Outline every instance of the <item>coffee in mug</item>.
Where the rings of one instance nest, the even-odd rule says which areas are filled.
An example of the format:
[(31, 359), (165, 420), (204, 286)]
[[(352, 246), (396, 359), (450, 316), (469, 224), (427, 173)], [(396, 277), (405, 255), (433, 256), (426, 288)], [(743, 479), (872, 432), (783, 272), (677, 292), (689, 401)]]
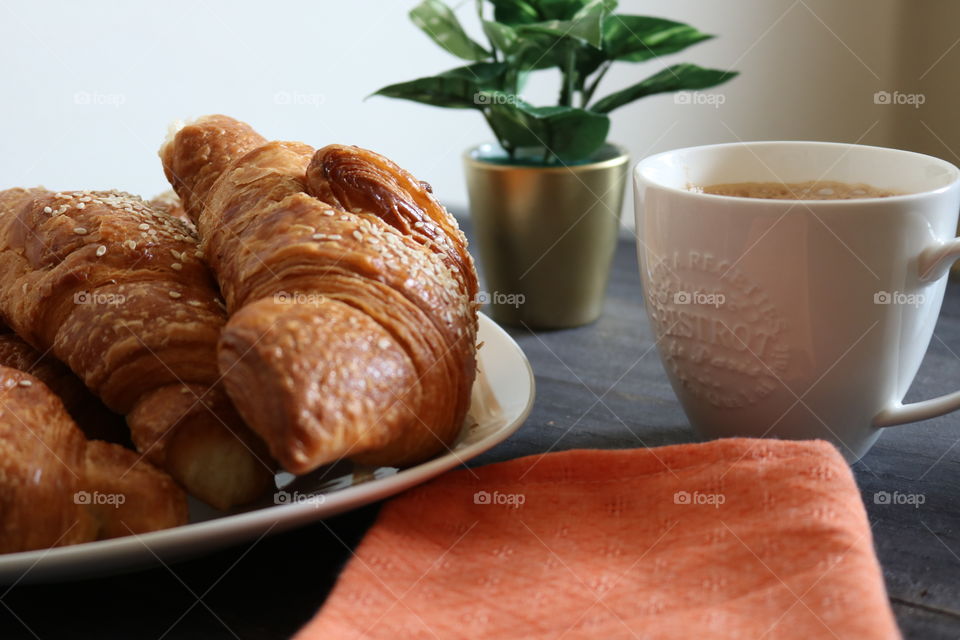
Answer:
[(769, 199), (810, 200), (839, 200), (888, 197), (901, 194), (894, 191), (875, 187), (869, 184), (816, 180), (797, 183), (765, 182), (748, 182), (710, 185), (705, 187), (691, 187), (691, 190), (710, 194), (737, 197)]

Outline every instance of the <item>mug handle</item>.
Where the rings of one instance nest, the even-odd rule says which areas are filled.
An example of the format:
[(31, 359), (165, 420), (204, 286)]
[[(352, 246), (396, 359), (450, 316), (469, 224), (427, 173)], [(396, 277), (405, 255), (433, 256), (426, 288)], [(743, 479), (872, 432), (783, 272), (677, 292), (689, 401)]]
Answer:
[[(878, 427), (886, 427), (921, 421), (960, 409), (960, 390), (931, 399), (907, 404), (898, 401), (878, 414), (874, 420), (874, 425)], [(934, 282), (947, 275), (950, 268), (960, 257), (960, 238), (956, 238), (925, 250), (920, 255), (918, 260), (919, 282), (926, 284)]]

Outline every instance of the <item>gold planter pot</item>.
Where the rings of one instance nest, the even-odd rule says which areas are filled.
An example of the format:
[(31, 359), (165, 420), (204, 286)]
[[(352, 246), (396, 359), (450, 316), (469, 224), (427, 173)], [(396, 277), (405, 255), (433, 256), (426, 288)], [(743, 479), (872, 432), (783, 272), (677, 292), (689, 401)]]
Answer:
[(476, 233), (486, 284), (483, 301), (489, 303), (494, 318), (501, 323), (538, 329), (568, 328), (593, 322), (601, 314), (612, 258), (616, 247), (629, 158), (624, 148), (608, 145), (599, 161), (568, 167), (546, 167), (497, 163), (483, 159), (490, 153), (491, 145), (480, 145), (467, 151), (464, 156), (472, 220)]

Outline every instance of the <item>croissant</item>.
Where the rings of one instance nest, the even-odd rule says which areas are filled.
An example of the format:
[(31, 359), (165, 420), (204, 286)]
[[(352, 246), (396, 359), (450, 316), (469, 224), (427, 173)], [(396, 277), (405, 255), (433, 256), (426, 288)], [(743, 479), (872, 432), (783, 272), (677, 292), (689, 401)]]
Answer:
[(30, 374), (42, 381), (63, 403), (68, 412), (87, 438), (105, 440), (127, 444), (129, 440), (129, 433), (122, 417), (106, 408), (101, 401), (86, 388), (81, 380), (74, 375), (63, 363), (47, 354), (42, 354), (18, 337), (10, 328), (0, 324), (0, 365), (20, 370)]
[(139, 198), (118, 192), (51, 192), (40, 189), (0, 191), (0, 311), (8, 324), (31, 345), (64, 361), (111, 410), (126, 416), (134, 444), (150, 461), (168, 472), (190, 493), (220, 509), (251, 500), (263, 492), (272, 476), (258, 440), (241, 422), (217, 380), (216, 345), (226, 315), (191, 230), (182, 222), (150, 207)]
[(135, 453), (116, 444), (97, 441), (88, 443), (55, 394), (37, 378), (15, 369), (0, 366), (0, 553), (33, 550), (155, 530), (185, 524), (187, 517), (186, 497), (170, 478), (144, 461)]
[(148, 462), (135, 452), (115, 444), (102, 441), (93, 440), (86, 443), (81, 492), (74, 501), (84, 505), (95, 520), (97, 539), (115, 538), (133, 534), (139, 534), (186, 524), (188, 520), (187, 496), (171, 477)]
[(225, 116), (209, 116), (179, 130), (159, 152), (167, 176), (197, 227), (206, 257), (219, 282), (230, 316), (219, 343), (219, 364), (228, 393), (243, 418), (266, 441), (273, 456), (289, 471), (298, 474), (346, 457), (369, 464), (405, 466), (427, 459), (450, 445), (462, 426), (476, 370), (476, 273), (463, 236), (455, 221), (433, 197), (429, 187), (381, 156), (355, 147), (333, 146), (318, 150), (297, 142), (268, 142), (244, 123)]
[(0, 553), (30, 550), (78, 543), (96, 539), (96, 524), (91, 514), (73, 501), (84, 471), (85, 439), (57, 398), (36, 378), (14, 369), (0, 366)]

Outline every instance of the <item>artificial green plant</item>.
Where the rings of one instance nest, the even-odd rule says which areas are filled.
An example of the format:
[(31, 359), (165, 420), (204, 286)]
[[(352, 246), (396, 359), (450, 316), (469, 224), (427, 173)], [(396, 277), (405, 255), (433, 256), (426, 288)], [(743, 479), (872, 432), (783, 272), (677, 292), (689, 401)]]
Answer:
[[(605, 143), (610, 127), (609, 112), (644, 97), (665, 92), (706, 89), (723, 83), (736, 76), (738, 72), (704, 68), (688, 63), (674, 64), (626, 88), (595, 99), (601, 81), (615, 62), (639, 63), (671, 54), (714, 37), (686, 24), (660, 18), (615, 13), (617, 0), (476, 0), (476, 7), (488, 44), (480, 44), (467, 34), (452, 9), (440, 0), (424, 0), (410, 12), (411, 20), (444, 50), (471, 63), (436, 75), (386, 86), (373, 95), (405, 99), (436, 106), (480, 111), (510, 159), (515, 159), (519, 150), (535, 151), (543, 164), (587, 162)], [(562, 79), (556, 106), (533, 106), (519, 96), (528, 73), (551, 68), (558, 69)]]

